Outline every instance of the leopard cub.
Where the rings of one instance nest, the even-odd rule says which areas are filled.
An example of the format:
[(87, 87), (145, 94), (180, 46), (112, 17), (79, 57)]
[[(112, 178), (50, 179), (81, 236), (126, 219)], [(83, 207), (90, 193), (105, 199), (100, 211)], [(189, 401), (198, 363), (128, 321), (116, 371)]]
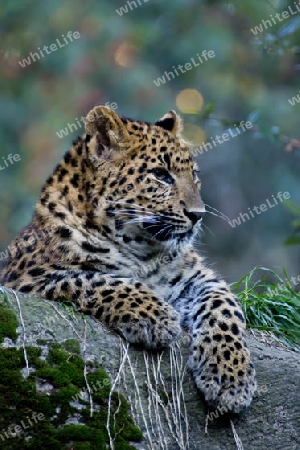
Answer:
[(98, 105), (88, 115), (85, 135), (78, 137), (43, 187), (32, 221), (11, 244), (11, 258), (2, 272), (0, 280), (5, 286), (52, 300), (63, 297), (72, 300), (80, 310), (93, 316), (122, 335), (128, 342), (142, 344), (148, 348), (161, 348), (177, 340), (182, 327), (189, 327), (193, 337), (191, 348), (190, 365), (197, 385), (209, 403), (236, 412), (249, 405), (256, 387), (255, 372), (245, 340), (245, 319), (239, 302), (231, 292), (226, 282), (205, 266), (202, 258), (192, 247), (206, 209), (199, 194), (200, 182), (197, 176), (197, 167), (192, 160), (188, 143), (181, 136), (181, 119), (175, 112), (171, 111), (153, 124), (120, 117), (108, 107)]

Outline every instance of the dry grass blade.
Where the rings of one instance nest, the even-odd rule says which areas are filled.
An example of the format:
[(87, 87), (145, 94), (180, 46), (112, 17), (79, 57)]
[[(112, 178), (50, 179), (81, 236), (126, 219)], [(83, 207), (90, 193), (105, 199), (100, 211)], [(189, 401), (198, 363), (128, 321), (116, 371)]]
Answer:
[(237, 450), (244, 450), (243, 447), (242, 443), (236, 431), (233, 423), (231, 419), (230, 421), (231, 427), (232, 428), (233, 434), (237, 448)]

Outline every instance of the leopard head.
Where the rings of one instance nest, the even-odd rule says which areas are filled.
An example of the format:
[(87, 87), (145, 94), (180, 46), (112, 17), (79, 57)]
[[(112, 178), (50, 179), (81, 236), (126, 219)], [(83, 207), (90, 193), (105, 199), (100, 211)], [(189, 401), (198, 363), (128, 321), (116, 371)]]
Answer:
[(86, 120), (86, 141), (87, 155), (94, 172), (94, 182), (88, 196), (91, 204), (90, 215), (96, 226), (105, 226), (114, 232), (137, 238), (147, 236), (156, 241), (179, 240), (192, 235), (199, 228), (205, 209), (199, 193), (200, 182), (197, 176), (197, 167), (191, 157), (189, 145), (181, 136), (182, 125), (180, 117), (173, 111), (168, 112), (154, 124), (142, 122), (120, 117), (108, 107), (98, 106), (88, 113)]

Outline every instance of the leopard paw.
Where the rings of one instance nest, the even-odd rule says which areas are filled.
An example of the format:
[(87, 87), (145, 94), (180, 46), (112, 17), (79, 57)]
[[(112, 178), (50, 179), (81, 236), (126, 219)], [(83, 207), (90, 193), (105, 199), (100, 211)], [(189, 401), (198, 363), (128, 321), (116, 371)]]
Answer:
[[(250, 405), (256, 388), (255, 370), (253, 365), (250, 360), (250, 353), (245, 345), (237, 354), (233, 354), (229, 361), (229, 350), (223, 350), (217, 354), (204, 357), (196, 368), (194, 358), (191, 360), (196, 384), (199, 389), (204, 395), (207, 403), (225, 412), (231, 412), (238, 413), (244, 408)], [(224, 355), (222, 360), (220, 355)]]
[(179, 314), (171, 307), (165, 304), (154, 312), (142, 310), (144, 312), (131, 312), (131, 316), (129, 320), (126, 319), (126, 323), (122, 323), (122, 317), (119, 324), (118, 330), (127, 341), (134, 344), (141, 344), (147, 348), (152, 349), (156, 349), (165, 347), (176, 341), (181, 333), (180, 318)]

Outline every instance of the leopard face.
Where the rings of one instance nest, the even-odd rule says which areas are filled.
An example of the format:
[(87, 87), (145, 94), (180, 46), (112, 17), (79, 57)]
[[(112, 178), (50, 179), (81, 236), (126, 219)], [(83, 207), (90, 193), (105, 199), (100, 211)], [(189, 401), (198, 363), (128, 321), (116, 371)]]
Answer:
[[(191, 236), (196, 231), (205, 210), (204, 205), (199, 194), (200, 182), (197, 176), (197, 167), (191, 158), (188, 144), (180, 136), (180, 119), (174, 112), (170, 112), (154, 125), (119, 118), (117, 114), (96, 108), (89, 114), (102, 119), (87, 123), (87, 150), (95, 169), (94, 183), (88, 194), (91, 202), (90, 216), (95, 226), (101, 224), (130, 236), (149, 235), (154, 240), (162, 241), (169, 240), (177, 241)], [(107, 145), (103, 144), (105, 131), (108, 139)]]

